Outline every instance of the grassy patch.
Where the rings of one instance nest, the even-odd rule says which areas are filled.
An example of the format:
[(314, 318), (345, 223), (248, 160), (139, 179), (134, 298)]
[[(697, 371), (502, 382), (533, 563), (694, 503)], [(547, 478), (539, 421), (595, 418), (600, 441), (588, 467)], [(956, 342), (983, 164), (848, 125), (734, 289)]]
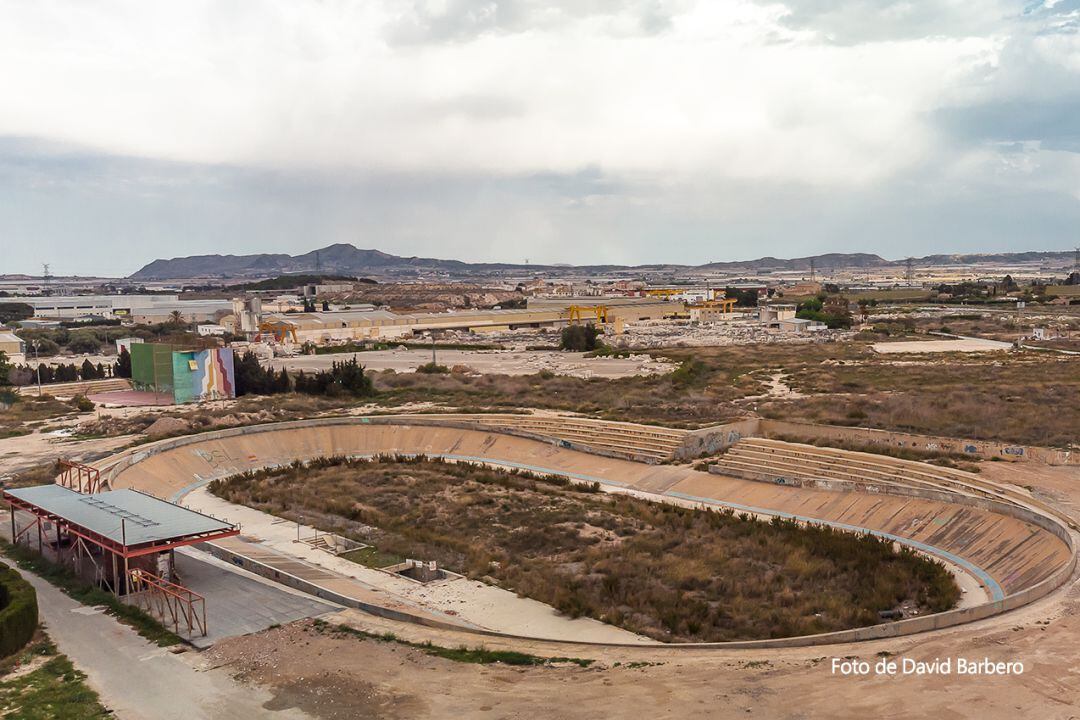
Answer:
[(30, 720), (90, 720), (113, 717), (112, 713), (100, 704), (98, 695), (85, 682), (86, 675), (75, 668), (67, 657), (59, 653), (54, 645), (45, 637), (41, 637), (12, 660), (6, 661), (0, 675), (0, 716)]
[(16, 401), (7, 408), (0, 411), (0, 438), (21, 436), (27, 434), (34, 423), (39, 423), (46, 420), (70, 416), (77, 413), (76, 409), (69, 403), (60, 401), (48, 395), (40, 397), (33, 395), (25, 396), (15, 395)]
[(887, 356), (868, 356), (853, 362), (809, 363), (789, 371), (789, 384), (808, 397), (764, 402), (758, 408), (765, 417), (858, 426), (932, 435), (1064, 447), (1077, 443), (1076, 428), (1080, 426), (1080, 364), (1076, 358), (1035, 351), (923, 357), (915, 354), (898, 361)]
[(374, 568), (381, 568), (401, 563), (405, 561), (404, 557), (390, 553), (383, 552), (374, 547), (367, 547), (345, 552), (337, 556), (364, 566)]
[(11, 488), (24, 487), (53, 483), (60, 470), (58, 465), (54, 460), (26, 468), (19, 471), (5, 481), (5, 487)]
[(107, 612), (121, 622), (135, 629), (142, 637), (164, 648), (182, 642), (181, 638), (164, 627), (155, 618), (139, 608), (125, 603), (112, 594), (83, 581), (67, 569), (49, 561), (26, 547), (13, 545), (0, 539), (0, 550), (15, 561), (19, 567), (38, 575), (84, 605), (105, 607)]
[(768, 522), (727, 511), (698, 510), (600, 491), (562, 478), (499, 470), (467, 464), (400, 456), (370, 459), (318, 458), (308, 463), (247, 473), (212, 483), (209, 490), (229, 500), (293, 520), (302, 516), (307, 523), (376, 546), (382, 554), (437, 561), (442, 567), (551, 605), (570, 617), (590, 617), (665, 641), (712, 641), (780, 637), (832, 631), (880, 623), (882, 611), (938, 612), (954, 606), (960, 591), (943, 565), (875, 537), (777, 519)]
[(420, 651), (429, 655), (457, 662), (476, 664), (490, 664), (497, 663), (515, 666), (534, 666), (571, 663), (583, 667), (588, 667), (596, 661), (589, 659), (562, 657), (543, 657), (515, 651), (490, 650), (482, 647), (470, 648), (463, 646), (452, 648), (435, 645), (429, 642), (417, 643), (399, 638), (392, 633), (376, 634), (343, 625), (331, 625), (319, 619), (313, 619), (313, 625), (319, 633), (330, 633), (340, 636), (349, 636), (382, 642), (394, 642)]

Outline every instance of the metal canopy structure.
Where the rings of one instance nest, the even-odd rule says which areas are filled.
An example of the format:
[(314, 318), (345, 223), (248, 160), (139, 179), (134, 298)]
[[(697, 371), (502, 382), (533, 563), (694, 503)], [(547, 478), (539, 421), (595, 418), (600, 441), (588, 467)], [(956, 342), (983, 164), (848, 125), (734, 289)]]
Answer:
[[(164, 558), (166, 572), (171, 565), (172, 550), (178, 547), (239, 535), (238, 526), (131, 489), (125, 489), (86, 494), (59, 483), (32, 487), (3, 490), (3, 498), (10, 506), (12, 543), (31, 542), (31, 530), (36, 530), (38, 552), (43, 553), (47, 544), (61, 565), (69, 563), (77, 574), (82, 574), (84, 561), (89, 562), (95, 582), (154, 613), (177, 632), (207, 634), (205, 601), (202, 596), (153, 572)], [(70, 463), (63, 475), (72, 486), (91, 491), (100, 487), (98, 471)], [(22, 528), (18, 527), (16, 509), (30, 514), (33, 520)]]
[(129, 558), (160, 552), (182, 546), (237, 535), (240, 530), (231, 524), (131, 489), (114, 490), (90, 495), (80, 493), (59, 485), (52, 484), (32, 487), (4, 490), (3, 497), (12, 507), (13, 537), (16, 533), (14, 526), (14, 509), (18, 508), (119, 556)]

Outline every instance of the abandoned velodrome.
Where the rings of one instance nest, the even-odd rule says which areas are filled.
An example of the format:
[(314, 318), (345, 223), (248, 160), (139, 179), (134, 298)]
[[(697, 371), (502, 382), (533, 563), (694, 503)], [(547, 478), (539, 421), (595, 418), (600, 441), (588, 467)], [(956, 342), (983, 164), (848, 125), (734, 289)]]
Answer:
[[(935, 631), (996, 616), (1039, 600), (1059, 588), (1076, 570), (1075, 526), (1065, 515), (1017, 487), (990, 481), (968, 472), (890, 457), (770, 439), (770, 420), (753, 420), (694, 431), (554, 416), (486, 415), (415, 415), (333, 418), (258, 425), (177, 437), (138, 446), (94, 463), (103, 489), (132, 489), (181, 504), (213, 480), (252, 470), (331, 456), (364, 457), (411, 454), (561, 476), (576, 482), (597, 483), (604, 491), (699, 507), (727, 508), (762, 517), (776, 516), (880, 536), (946, 563), (965, 594), (958, 607), (944, 612), (825, 634), (716, 643), (686, 643), (676, 649), (768, 648), (845, 643)], [(247, 533), (241, 522), (239, 534), (206, 543), (211, 553), (235, 566), (346, 608), (354, 608), (396, 625), (411, 625), (409, 635), (423, 637), (428, 629), (451, 633), (468, 644), (496, 640), (504, 647), (544, 645), (548, 654), (582, 654), (582, 646), (621, 646), (644, 659), (673, 645), (617, 633), (594, 633), (595, 639), (570, 624), (553, 632), (531, 632), (524, 621), (489, 628), (467, 620), (468, 610), (450, 614), (333, 569), (332, 563), (313, 563), (308, 543), (270, 543)], [(1029, 449), (968, 442), (965, 451), (986, 456), (1020, 457), (1020, 462), (1076, 463), (1067, 453)], [(920, 438), (866, 430), (879, 441), (917, 447)], [(678, 460), (720, 450), (719, 460), (700, 470)], [(936, 448), (940, 440), (922, 439)]]

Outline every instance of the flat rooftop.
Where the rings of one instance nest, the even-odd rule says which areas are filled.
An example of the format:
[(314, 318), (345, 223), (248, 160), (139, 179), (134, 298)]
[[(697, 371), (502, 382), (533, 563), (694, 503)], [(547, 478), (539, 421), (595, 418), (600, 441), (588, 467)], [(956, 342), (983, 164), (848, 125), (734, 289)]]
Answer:
[(4, 495), (33, 506), (115, 543), (129, 547), (150, 543), (169, 542), (191, 537), (234, 531), (234, 525), (130, 489), (113, 490), (90, 495), (82, 494), (56, 484), (4, 490)]

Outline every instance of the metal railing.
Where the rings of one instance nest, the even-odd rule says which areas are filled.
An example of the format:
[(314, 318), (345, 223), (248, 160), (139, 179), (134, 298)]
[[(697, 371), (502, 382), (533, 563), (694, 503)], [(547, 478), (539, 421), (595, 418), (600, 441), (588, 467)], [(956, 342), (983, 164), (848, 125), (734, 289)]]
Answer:
[(142, 569), (134, 569), (129, 572), (130, 582), (130, 590), (127, 597), (128, 601), (153, 615), (167, 627), (171, 627), (176, 634), (186, 631), (188, 637), (198, 634), (205, 637), (207, 633), (205, 598), (184, 586), (168, 581)]

